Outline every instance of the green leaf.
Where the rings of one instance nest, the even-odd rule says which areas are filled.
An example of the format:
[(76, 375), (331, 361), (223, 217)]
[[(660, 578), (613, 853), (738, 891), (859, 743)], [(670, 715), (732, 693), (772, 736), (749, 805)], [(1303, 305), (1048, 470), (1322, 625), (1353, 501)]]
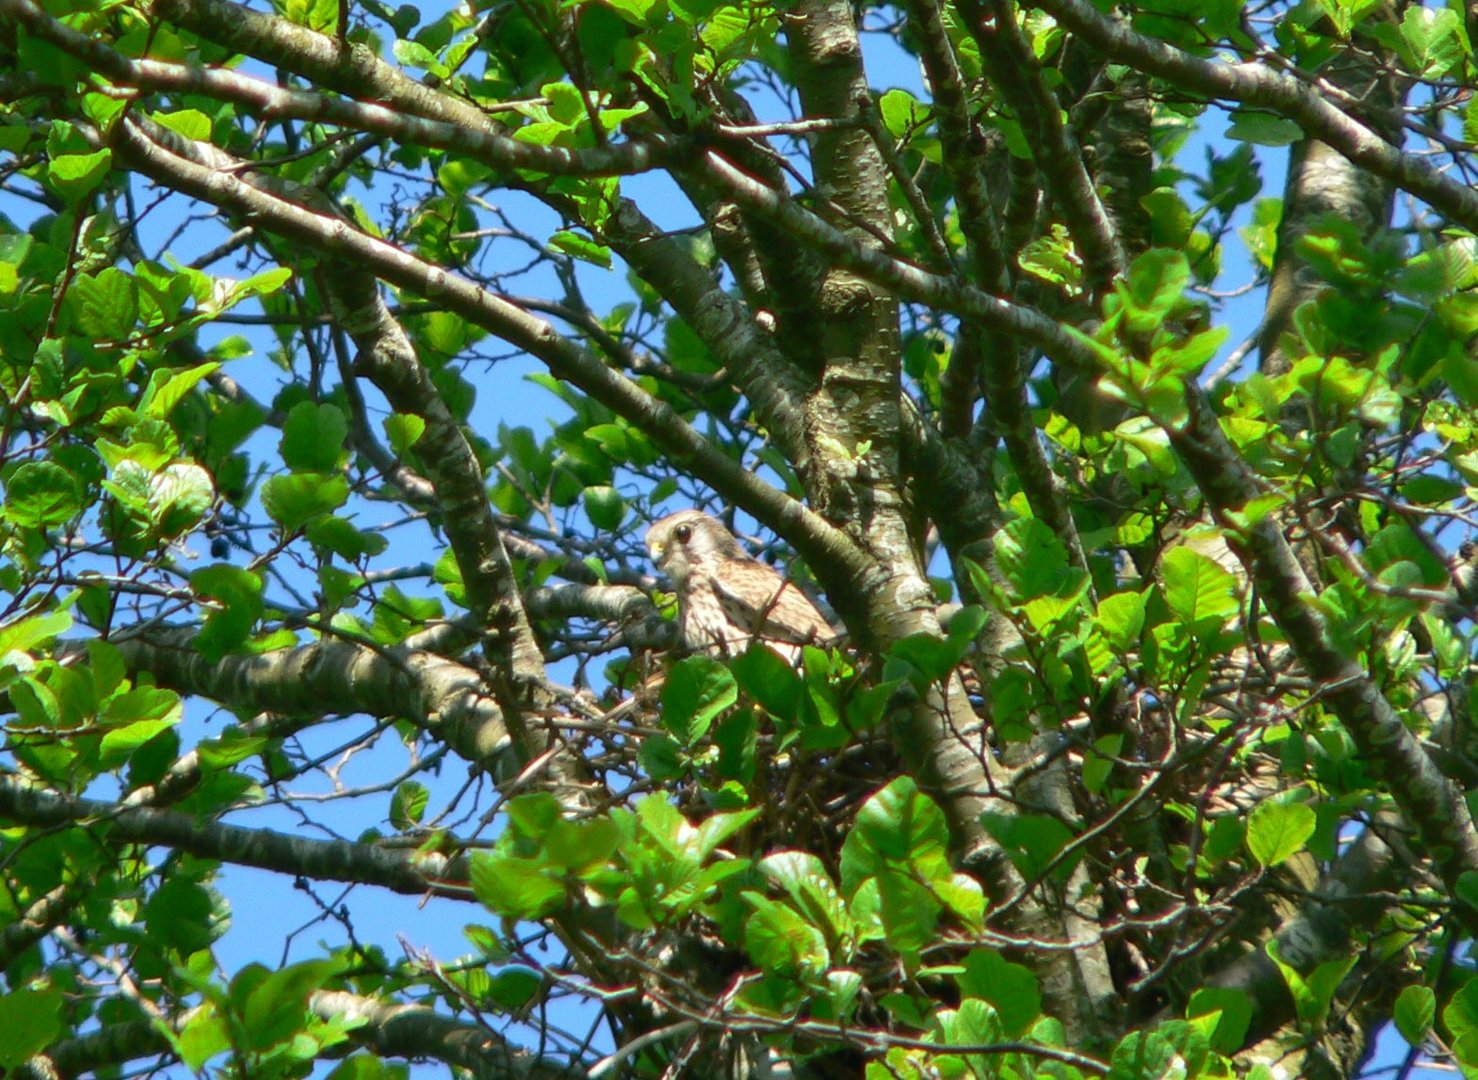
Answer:
[(620, 493), (610, 486), (599, 485), (586, 488), (583, 493), (583, 501), (586, 514), (593, 526), (604, 531), (614, 531), (619, 528), (626, 512), (626, 504)]
[(1028, 599), (1048, 595), (1063, 595), (1074, 583), (1064, 544), (1047, 525), (1034, 518), (1019, 518), (1007, 523), (996, 535), (994, 542), (999, 567), (1021, 599)]
[(151, 937), (185, 956), (208, 947), (227, 928), (223, 901), (209, 889), (188, 878), (172, 877), (161, 884), (144, 906), (145, 923)]
[(786, 721), (795, 721), (801, 702), (804, 689), (800, 674), (772, 649), (761, 645), (753, 645), (730, 663), (730, 668), (744, 693), (776, 718)]
[[(1406, 47), (1403, 56), (1415, 76), (1422, 79), (1433, 80), (1442, 78), (1462, 62), (1465, 52), (1461, 19), (1456, 11), (1448, 9), (1415, 7), (1404, 10), (1400, 30), (1401, 40)], [(1367, 0), (1373, 7), (1376, 0)]]
[(927, 888), (912, 876), (896, 870), (884, 870), (875, 876), (885, 939), (889, 946), (905, 956), (914, 956), (935, 939), (938, 921), (943, 909), (933, 890)]
[(1203, 634), (1219, 628), (1239, 611), (1240, 605), (1235, 592), (1237, 579), (1209, 557), (1186, 546), (1176, 546), (1164, 555), (1161, 566), (1165, 599), (1173, 612), (1192, 632)]
[(1137, 592), (1120, 592), (1103, 597), (1099, 602), (1094, 621), (1109, 644), (1116, 651), (1126, 653), (1138, 649), (1141, 633), (1144, 625), (1146, 598), (1144, 594)]
[(1398, 1031), (1411, 1046), (1420, 1046), (1431, 1033), (1436, 1012), (1436, 999), (1432, 989), (1424, 985), (1414, 984), (1404, 988), (1397, 998), (1393, 1012), (1393, 1018)]
[(1478, 980), (1470, 976), (1451, 998), (1442, 1011), (1442, 1020), (1457, 1038), (1471, 1038), (1478, 1034)]
[(686, 321), (675, 318), (667, 323), (664, 333), (669, 362), (680, 371), (708, 374), (718, 370), (719, 365), (708, 346)]
[(1264, 867), (1276, 866), (1303, 849), (1315, 831), (1317, 821), (1315, 811), (1304, 803), (1281, 803), (1263, 800), (1253, 811), (1248, 820), (1247, 845), (1254, 858)]
[(393, 1065), (369, 1054), (360, 1053), (345, 1058), (328, 1073), (324, 1080), (404, 1080), (405, 1073), (404, 1066)]
[(1183, 251), (1177, 249), (1158, 248), (1148, 250), (1134, 260), (1130, 268), (1128, 294), (1136, 313), (1156, 318), (1164, 318), (1180, 300), (1190, 282), (1190, 270), (1188, 261)]
[(904, 139), (928, 122), (931, 108), (906, 91), (894, 88), (883, 93), (878, 102), (884, 125), (895, 139)]
[(256, 274), (245, 280), (233, 283), (222, 309), (233, 305), (248, 297), (265, 297), (279, 292), (292, 277), (293, 271), (288, 267), (275, 267)]
[[(10, 296), (15, 293), (21, 282), (20, 267), (26, 260), (35, 242), (35, 238), (28, 234), (0, 234), (0, 296)], [(18, 129), (0, 127), (0, 151), (7, 149), (3, 144), (3, 136), (8, 131), (14, 131)]]
[(559, 230), (550, 237), (549, 247), (605, 269), (610, 269), (612, 264), (612, 256), (609, 248), (571, 230)]
[(638, 755), (639, 766), (654, 782), (664, 784), (683, 776), (685, 772), (685, 758), (682, 748), (677, 741), (663, 733), (650, 733), (642, 740)]
[(94, 274), (80, 274), (75, 278), (68, 296), (76, 327), (84, 333), (101, 339), (118, 340), (127, 338), (134, 329), (138, 314), (138, 301), (134, 278), (116, 267), (107, 267)]
[(168, 718), (141, 721), (108, 731), (102, 738), (99, 753), (99, 761), (102, 768), (113, 768), (127, 760), (134, 752), (157, 735), (177, 724), (182, 715), (178, 712)]
[(604, 0), (605, 4), (629, 22), (639, 27), (646, 27), (650, 25), (653, 13), (658, 7), (660, 0)]
[(72, 206), (79, 206), (102, 182), (112, 167), (112, 154), (110, 149), (105, 148), (91, 153), (67, 154), (51, 158), (47, 168), (47, 175), (51, 186)]
[(209, 1059), (231, 1048), (232, 1043), (230, 1026), (220, 1014), (213, 1002), (208, 1002), (200, 1008), (189, 1013), (185, 1026), (180, 1032), (175, 1043), (184, 1064), (192, 1070), (201, 1071)]
[(1271, 271), (1277, 248), (1277, 234), (1282, 215), (1282, 199), (1264, 198), (1254, 203), (1251, 224), (1241, 227), (1238, 232), (1257, 266), (1266, 271)]
[(1085, 790), (1095, 795), (1101, 794), (1105, 784), (1115, 765), (1115, 760), (1121, 753), (1124, 736), (1121, 732), (1100, 737), (1093, 742), (1092, 750), (1085, 754), (1082, 767), (1082, 779)]
[(983, 888), (977, 879), (963, 872), (956, 872), (945, 878), (939, 878), (929, 882), (929, 888), (938, 899), (969, 928), (977, 931), (983, 929), (987, 903)]
[(263, 581), (256, 573), (228, 564), (217, 564), (196, 570), (190, 577), (191, 588), (202, 600), (215, 602), (209, 605), (205, 624), (195, 640), (195, 646), (207, 660), (215, 661), (244, 644), (263, 611)]
[[(977, 998), (965, 998), (955, 1010), (941, 1009), (935, 1014), (946, 1043), (956, 1046), (986, 1045), (1000, 1042), (1002, 1038), (1002, 1025), (997, 1010), (987, 1001)], [(988, 1075), (995, 1070), (989, 1068), (986, 1057), (978, 1054), (963, 1055), (963, 1060), (973, 1068), (975, 1075)]]
[(151, 118), (161, 125), (193, 141), (209, 141), (212, 136), (212, 124), (210, 118), (204, 113), (195, 109), (182, 109), (171, 112), (154, 112)]
[(284, 424), (280, 447), (284, 462), (296, 472), (329, 473), (336, 469), (343, 455), (348, 431), (348, 421), (343, 411), (333, 404), (316, 404), (310, 401), (301, 401), (292, 408)]
[[(90, 639), (86, 644), (89, 661), (88, 667), (92, 677), (93, 686), (99, 701), (105, 700), (122, 686), (128, 672), (123, 653), (115, 644), (99, 639)], [(3, 644), (4, 634), (0, 631), (0, 656), (6, 651)]]
[(167, 466), (152, 476), (149, 485), (149, 501), (151, 514), (158, 536), (166, 540), (181, 536), (196, 526), (214, 503), (215, 495), (213, 480), (207, 471), (195, 463), (181, 462)]
[(1252, 1019), (1252, 1004), (1247, 991), (1215, 987), (1203, 987), (1192, 992), (1186, 1011), (1187, 1019), (1219, 1013), (1216, 1026), (1210, 1037), (1212, 1049), (1229, 1056), (1241, 1050)]
[(1379, 6), (1380, 0), (1319, 0), (1320, 5), (1329, 17), (1340, 37), (1348, 37), (1355, 26), (1368, 14)]
[(398, 644), (433, 620), (441, 618), (443, 613), (440, 601), (433, 597), (409, 596), (394, 585), (389, 585), (382, 591), (379, 602), (374, 609), (373, 635), (380, 644)]
[(1159, 187), (1140, 198), (1140, 204), (1150, 215), (1152, 241), (1157, 246), (1167, 247), (1184, 246), (1194, 229), (1195, 221), (1185, 201), (1175, 189), (1170, 187)]
[(4, 503), (5, 514), (16, 526), (45, 528), (66, 523), (82, 511), (82, 498), (77, 482), (70, 472), (49, 460), (22, 463), (6, 481)]
[[(1071, 831), (1059, 818), (1038, 814), (1009, 814), (985, 813), (981, 819), (988, 832), (1000, 843), (1013, 863), (1024, 877), (1031, 881), (1041, 878), (1058, 853), (1074, 839)], [(1053, 877), (1060, 882), (1065, 880), (1082, 854), (1079, 850), (1053, 867)]]
[(413, 40), (399, 39), (393, 43), (392, 52), (397, 62), (406, 67), (420, 68), (444, 77), (447, 72), (444, 66), (438, 62), (433, 52), (424, 45)]
[(395, 413), (384, 419), (383, 426), (392, 449), (398, 455), (403, 455), (414, 446), (424, 434), (426, 423), (422, 417), (412, 414)]
[(1402, 483), (1399, 490), (1401, 497), (1409, 502), (1420, 505), (1441, 506), (1461, 496), (1466, 489), (1464, 485), (1444, 477), (1427, 474), (1420, 474)]
[(331, 33), (337, 25), (338, 7), (334, 0), (274, 0), (274, 5), (287, 20), (321, 33)]
[(546, 83), (541, 89), (541, 93), (547, 103), (547, 110), (550, 118), (566, 126), (574, 126), (584, 121), (586, 116), (586, 110), (580, 90), (575, 86), (562, 82)]
[(471, 881), (475, 897), (494, 913), (507, 918), (530, 919), (542, 917), (563, 904), (566, 893), (564, 883), (557, 877), (557, 870), (542, 858), (526, 858), (479, 851), (472, 854)]
[[(1036, 238), (1024, 247), (1018, 261), (1023, 271), (1053, 285), (1075, 287), (1082, 281), (1081, 261), (1071, 247), (1064, 227), (1060, 224), (1053, 224), (1049, 235)], [(1007, 132), (1008, 138), (1020, 129), (1013, 125)]]
[(664, 725), (686, 745), (691, 745), (706, 734), (715, 719), (738, 700), (738, 686), (733, 674), (716, 660), (702, 655), (684, 659), (673, 666), (668, 675), (661, 694), (662, 718)]
[(771, 900), (756, 892), (746, 891), (741, 895), (754, 908), (744, 927), (745, 946), (752, 960), (764, 971), (805, 981), (811, 981), (821, 976), (830, 964), (830, 956), (823, 933), (786, 904)]
[(0, 997), (0, 1067), (8, 1071), (15, 1069), (57, 1039), (62, 1033), (63, 1001), (61, 991), (53, 987), (42, 989), (20, 988)]
[(920, 792), (912, 778), (903, 775), (870, 797), (860, 810), (853, 827), (843, 844), (840, 869), (844, 890), (849, 894), (855, 891), (864, 879), (892, 866), (911, 866), (927, 880), (947, 878), (951, 872), (948, 861), (948, 829), (942, 812), (932, 799)]
[(517, 796), (509, 801), (506, 809), (510, 833), (522, 840), (531, 841), (534, 847), (542, 847), (548, 835), (559, 823), (562, 811), (558, 798), (548, 792), (535, 792)]
[(1478, 911), (1478, 871), (1467, 870), (1460, 874), (1454, 888), (1454, 897)]
[(762, 812), (757, 808), (739, 811), (714, 814), (705, 819), (691, 835), (688, 852), (699, 861), (708, 860), (725, 840), (734, 835)]
[(854, 827), (868, 845), (885, 859), (903, 861), (917, 865), (932, 864), (943, 857), (948, 845), (948, 830), (943, 813), (932, 799), (918, 790), (912, 778), (906, 776), (898, 778), (868, 799), (859, 812)]
[(265, 736), (247, 736), (237, 729), (228, 729), (220, 738), (205, 740), (198, 745), (197, 750), (202, 766), (209, 770), (226, 769), (260, 753), (269, 741)]
[[(736, 709), (720, 721), (713, 731), (712, 741), (718, 750), (717, 775), (726, 781), (746, 786), (753, 781), (757, 767), (758, 725), (754, 711), (750, 709)], [(655, 738), (649, 735), (643, 748)]]
[(242, 1011), (242, 1022), (246, 1044), (253, 1049), (264, 1050), (272, 1047), (294, 1035), (306, 1025), (308, 995), (320, 988), (339, 971), (343, 964), (337, 959), (323, 959), (294, 964), (269, 974), (247, 994)]
[(168, 720), (172, 717), (177, 719), (181, 706), (178, 694), (170, 689), (146, 685), (141, 685), (114, 696), (107, 702), (99, 722), (106, 726), (117, 727), (128, 726), (140, 721)]
[(1113, 1052), (1107, 1080), (1152, 1080), (1177, 1078), (1200, 1075), (1207, 1055), (1206, 1038), (1193, 1026), (1183, 1021), (1165, 1021), (1155, 1030), (1133, 1032), (1121, 1040)]
[(559, 818), (544, 839), (544, 854), (553, 862), (567, 870), (579, 874), (584, 874), (607, 864), (616, 850), (620, 840), (619, 831), (614, 822), (607, 818), (595, 818), (585, 821), (571, 821)]
[(1264, 951), (1274, 962), (1283, 976), (1296, 1005), (1297, 1015), (1303, 1023), (1316, 1026), (1324, 1023), (1338, 987), (1358, 961), (1358, 956), (1353, 954), (1322, 963), (1306, 976), (1284, 962), (1280, 954), (1277, 939), (1270, 939), (1264, 947)]
[(990, 1003), (995, 1009), (1006, 1038), (1017, 1038), (1029, 1031), (1041, 1015), (1042, 1009), (1039, 982), (1029, 968), (1007, 960), (996, 950), (977, 947), (965, 957), (964, 970), (957, 978), (962, 995), (980, 999)]
[(491, 979), (486, 995), (488, 1000), (506, 1012), (514, 1012), (526, 1008), (544, 986), (544, 979), (536, 970), (520, 965), (513, 965), (499, 970)]
[(342, 476), (313, 473), (272, 476), (262, 487), (261, 502), (268, 515), (278, 524), (284, 534), (291, 535), (317, 516), (333, 512), (348, 501), (349, 481)]
[(1304, 137), (1303, 129), (1294, 121), (1266, 113), (1238, 111), (1233, 122), (1226, 131), (1227, 137), (1240, 141), (1267, 146), (1286, 146), (1299, 141)]
[(305, 528), (305, 535), (316, 548), (333, 552), (347, 561), (356, 563), (369, 556), (379, 555), (385, 551), (389, 543), (386, 537), (380, 534), (359, 530), (350, 520), (334, 515), (330, 515), (312, 520)]
[[(890, 676), (909, 677), (920, 688), (947, 677), (962, 660), (969, 647), (968, 641), (943, 639), (932, 633), (923, 632), (909, 635), (893, 643), (889, 651), (889, 666), (886, 673)], [(894, 669), (894, 661), (900, 661), (907, 666)]]
[(398, 785), (392, 797), (389, 815), (390, 825), (400, 831), (410, 830), (420, 823), (429, 801), (429, 790), (422, 784), (416, 781), (407, 780)]
[(0, 663), (15, 662), (8, 659), (11, 654), (27, 654), (32, 652), (40, 645), (64, 633), (73, 626), (72, 615), (66, 609), (57, 609), (46, 613), (20, 617), (11, 623), (0, 626)]
[[(25, 124), (0, 124), (0, 150), (13, 153), (21, 150), (31, 141), (32, 132)], [(21, 260), (14, 260), (14, 264)], [(31, 239), (27, 234), (26, 239)]]
[(1198, 375), (1205, 364), (1211, 360), (1225, 342), (1231, 330), (1225, 326), (1217, 326), (1173, 341), (1156, 349), (1151, 358), (1150, 365), (1155, 371), (1167, 371), (1186, 376)]
[(824, 996), (813, 1001), (816, 1018), (835, 1022), (845, 1022), (854, 1014), (859, 995), (863, 985), (862, 974), (853, 970), (833, 968), (826, 973)]
[(769, 855), (757, 865), (757, 869), (770, 881), (784, 889), (797, 911), (822, 932), (829, 948), (835, 951), (844, 951), (846, 940), (855, 934), (855, 927), (837, 887), (819, 859), (811, 853), (799, 851), (781, 851)]
[(138, 412), (142, 415), (165, 419), (199, 382), (220, 368), (221, 364), (217, 362), (209, 362), (182, 370), (160, 369), (153, 372), (138, 407)]
[(14, 722), (17, 727), (39, 729), (63, 727), (63, 715), (62, 706), (56, 695), (45, 683), (28, 676), (12, 684), (9, 688), (11, 703), (19, 718)]
[(483, 957), (492, 962), (502, 962), (510, 956), (508, 944), (492, 928), (479, 924), (466, 924), (463, 928), (463, 933)]

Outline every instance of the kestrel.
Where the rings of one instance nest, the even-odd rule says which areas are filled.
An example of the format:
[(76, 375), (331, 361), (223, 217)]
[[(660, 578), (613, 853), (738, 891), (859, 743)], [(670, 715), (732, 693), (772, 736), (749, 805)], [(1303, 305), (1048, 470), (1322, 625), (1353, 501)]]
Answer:
[(731, 656), (743, 652), (753, 640), (762, 642), (793, 664), (799, 659), (802, 645), (825, 642), (834, 635), (831, 626), (801, 589), (767, 565), (749, 556), (723, 524), (705, 513), (692, 509), (676, 512), (655, 522), (646, 533), (646, 543), (655, 565), (669, 577), (678, 597), (680, 626), (687, 647)]

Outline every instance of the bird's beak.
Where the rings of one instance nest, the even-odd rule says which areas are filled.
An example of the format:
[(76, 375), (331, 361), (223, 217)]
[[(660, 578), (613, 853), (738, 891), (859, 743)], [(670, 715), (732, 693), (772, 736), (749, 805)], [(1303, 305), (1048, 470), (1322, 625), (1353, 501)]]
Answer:
[(662, 566), (664, 557), (666, 553), (666, 547), (664, 543), (655, 539), (648, 544), (648, 550), (654, 564), (660, 569)]

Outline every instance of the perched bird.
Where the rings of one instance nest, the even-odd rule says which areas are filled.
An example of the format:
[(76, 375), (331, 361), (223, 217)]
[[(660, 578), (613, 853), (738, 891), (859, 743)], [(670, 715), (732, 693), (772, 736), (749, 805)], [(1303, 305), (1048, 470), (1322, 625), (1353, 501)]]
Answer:
[(793, 664), (797, 662), (804, 644), (825, 642), (833, 636), (832, 628), (803, 591), (772, 568), (749, 556), (723, 524), (705, 513), (692, 509), (676, 512), (655, 522), (646, 533), (646, 545), (656, 566), (670, 578), (678, 597), (680, 627), (687, 647), (731, 656), (743, 652), (753, 640), (762, 642)]

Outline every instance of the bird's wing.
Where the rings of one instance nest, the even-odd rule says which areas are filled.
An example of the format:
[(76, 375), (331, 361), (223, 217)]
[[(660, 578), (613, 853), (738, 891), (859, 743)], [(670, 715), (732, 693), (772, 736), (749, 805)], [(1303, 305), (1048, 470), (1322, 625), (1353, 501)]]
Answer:
[(728, 560), (712, 579), (713, 590), (731, 623), (758, 639), (798, 644), (824, 642), (834, 636), (831, 626), (801, 589), (764, 564), (754, 560)]

